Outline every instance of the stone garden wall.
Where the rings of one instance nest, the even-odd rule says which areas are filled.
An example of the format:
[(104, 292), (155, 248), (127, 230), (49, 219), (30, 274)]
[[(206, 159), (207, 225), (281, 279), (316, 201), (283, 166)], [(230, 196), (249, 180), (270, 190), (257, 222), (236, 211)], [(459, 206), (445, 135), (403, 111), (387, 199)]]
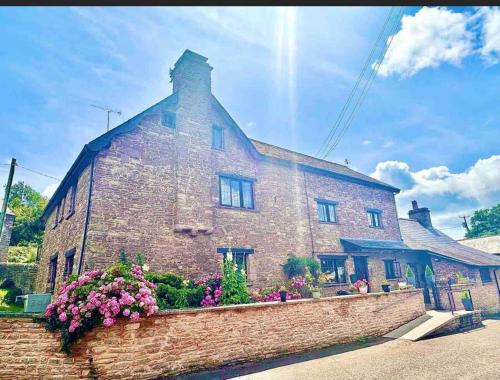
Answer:
[(34, 291), (38, 265), (37, 264), (15, 263), (0, 262), (0, 279), (4, 279), (9, 278), (13, 280), (16, 286), (22, 290), (24, 294), (30, 293)]
[(353, 341), (362, 336), (380, 336), (425, 313), (422, 293), (418, 290), (383, 293), (291, 301), (284, 303), (264, 303), (201, 309), (190, 309), (164, 312), (136, 323), (121, 322), (109, 329), (99, 328), (90, 332), (75, 345), (71, 357), (58, 352), (59, 344), (58, 335), (46, 332), (42, 326), (25, 318), (8, 317), (0, 318), (0, 378), (18, 379), (39, 379), (60, 377), (65, 379), (90, 378), (97, 376), (101, 379), (135, 379), (154, 378), (161, 375), (174, 375), (191, 371), (211, 368), (226, 364), (263, 359)]

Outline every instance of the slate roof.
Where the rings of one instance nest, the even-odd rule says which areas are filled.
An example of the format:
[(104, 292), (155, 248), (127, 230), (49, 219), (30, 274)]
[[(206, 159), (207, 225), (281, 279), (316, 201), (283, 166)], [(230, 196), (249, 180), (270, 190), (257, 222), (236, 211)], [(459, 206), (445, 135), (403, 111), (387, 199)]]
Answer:
[(500, 266), (500, 257), (495, 256), (480, 250), (465, 246), (460, 244), (456, 241), (435, 228), (425, 228), (419, 222), (408, 219), (399, 218), (399, 222), (400, 228), (404, 243), (413, 249), (428, 251), (430, 254), (434, 254), (452, 259), (469, 265), (480, 266)]
[(368, 249), (391, 250), (399, 250), (397, 251), (406, 250), (411, 250), (403, 241), (389, 240), (380, 240), (358, 239), (351, 239), (341, 238), (340, 240), (345, 248), (356, 249)]
[(350, 178), (357, 179), (364, 182), (370, 183), (394, 192), (398, 193), (399, 189), (366, 175), (353, 170), (346, 166), (329, 161), (324, 160), (293, 151), (253, 139), (250, 139), (256, 148), (258, 152), (265, 156), (284, 160), (311, 167), (320, 169)]

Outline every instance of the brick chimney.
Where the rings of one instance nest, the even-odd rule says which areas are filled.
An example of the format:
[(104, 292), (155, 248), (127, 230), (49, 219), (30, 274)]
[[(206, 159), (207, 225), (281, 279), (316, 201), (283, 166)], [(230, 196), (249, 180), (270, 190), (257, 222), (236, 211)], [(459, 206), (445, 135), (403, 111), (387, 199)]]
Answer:
[(170, 70), (170, 76), (173, 83), (173, 92), (182, 95), (207, 97), (211, 94), (211, 72), (213, 68), (207, 63), (207, 58), (196, 53), (190, 50), (185, 50), (182, 55), (175, 64), (173, 69)]
[(421, 208), (418, 207), (418, 204), (416, 200), (412, 200), (412, 209), (408, 213), (410, 219), (413, 220), (418, 221), (423, 227), (428, 228), (432, 227), (432, 223), (429, 209), (425, 207)]

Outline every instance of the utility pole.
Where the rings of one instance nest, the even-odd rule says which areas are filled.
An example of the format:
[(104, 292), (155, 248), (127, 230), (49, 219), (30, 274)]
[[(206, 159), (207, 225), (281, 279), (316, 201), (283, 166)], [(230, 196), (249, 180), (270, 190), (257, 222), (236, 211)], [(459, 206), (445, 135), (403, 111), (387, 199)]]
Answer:
[(459, 218), (463, 218), (464, 222), (463, 221), (462, 226), (466, 229), (467, 233), (471, 231), (470, 230), (467, 222), (467, 217), (469, 216), (459, 216)]
[(5, 191), (0, 218), (0, 240), (1, 240), (3, 229), (4, 221), (5, 219), (7, 206), (13, 179), (16, 163), (16, 159), (12, 157), (11, 163), (10, 170), (7, 183), (6, 186)]
[(118, 115), (121, 115), (121, 111), (119, 111), (111, 109), (97, 105), (91, 104), (91, 106), (107, 112), (107, 131), (109, 131), (109, 125), (110, 117), (110, 113), (114, 113)]

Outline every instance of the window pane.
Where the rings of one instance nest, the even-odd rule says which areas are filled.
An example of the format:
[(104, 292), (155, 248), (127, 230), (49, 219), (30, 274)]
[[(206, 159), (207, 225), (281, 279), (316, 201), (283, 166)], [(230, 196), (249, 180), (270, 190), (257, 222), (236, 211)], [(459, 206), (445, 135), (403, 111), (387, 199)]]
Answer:
[(321, 267), (321, 271), (326, 273), (326, 272), (330, 273), (334, 273), (334, 264), (333, 260), (329, 259), (321, 259), (321, 263), (320, 261)]
[(328, 221), (330, 222), (334, 222), (336, 221), (335, 206), (336, 205), (329, 204), (328, 207), (328, 217), (329, 215)]
[(336, 260), (336, 264), (337, 270), (338, 275), (337, 282), (341, 283), (345, 283), (346, 282), (345, 269), (345, 260)]
[(385, 270), (386, 275), (386, 279), (392, 279), (396, 278), (395, 268), (395, 264), (394, 261), (390, 260), (384, 260)]
[(218, 149), (223, 149), (223, 131), (222, 129), (217, 127), (213, 127), (212, 132), (213, 130), (213, 135), (212, 133), (213, 139), (213, 148)]
[(220, 188), (221, 196), (221, 204), (230, 206), (231, 204), (231, 197), (230, 180), (226, 178), (221, 178), (220, 181), (221, 190)]
[(318, 208), (318, 215), (319, 221), (326, 222), (327, 222), (326, 205), (321, 203), (319, 203), (317, 204)]
[(252, 190), (252, 186), (251, 182), (243, 181), (242, 184), (243, 207), (248, 208), (253, 208)]
[(378, 213), (373, 213), (374, 219), (374, 225), (375, 227), (379, 227), (380, 225), (380, 214)]
[(240, 207), (240, 182), (236, 180), (231, 180), (230, 184), (231, 188), (231, 205), (235, 207)]

